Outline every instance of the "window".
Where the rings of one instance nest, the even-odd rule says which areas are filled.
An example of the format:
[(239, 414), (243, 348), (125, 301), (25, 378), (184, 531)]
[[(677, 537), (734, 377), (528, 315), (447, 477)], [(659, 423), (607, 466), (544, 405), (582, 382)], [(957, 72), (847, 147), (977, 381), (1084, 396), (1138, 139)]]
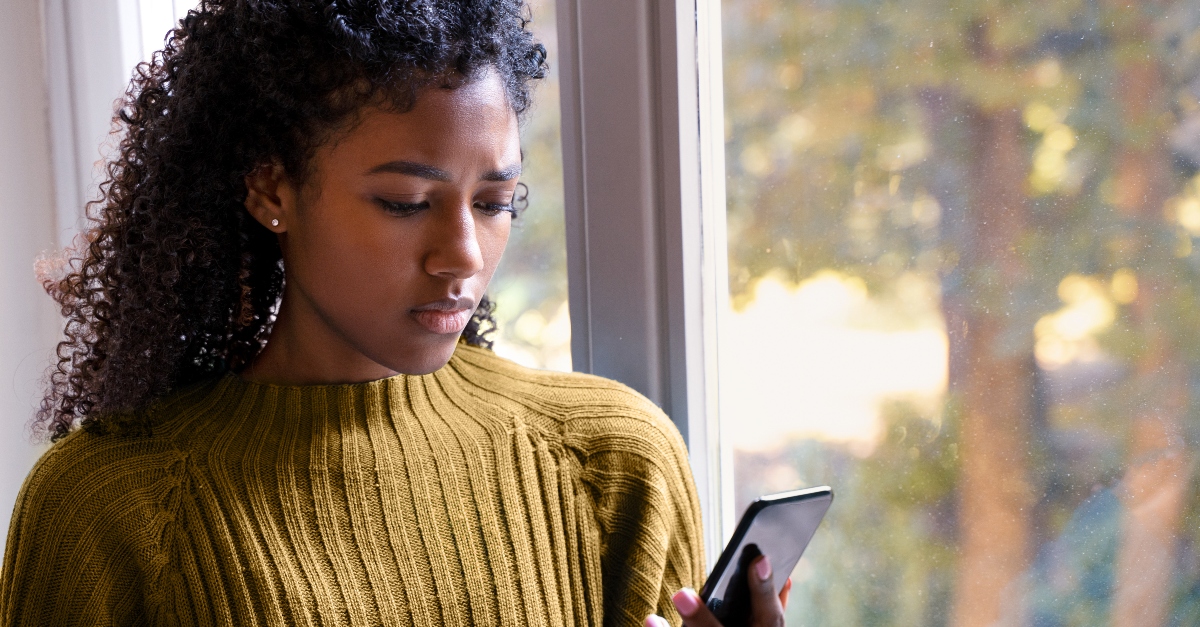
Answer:
[(547, 47), (550, 66), (549, 75), (535, 87), (533, 108), (528, 111), (522, 128), (523, 170), (521, 179), (528, 191), (528, 206), (514, 223), (508, 248), (490, 288), (490, 294), (497, 306), (498, 331), (494, 348), (498, 354), (527, 366), (571, 371), (571, 340), (568, 302), (561, 157), (561, 131), (554, 3), (550, 0), (531, 0), (532, 18), (530, 26), (538, 40)]
[(1200, 55), (1200, 12), (1190, 3), (963, 3), (724, 0), (723, 27), (730, 306), (719, 319), (721, 420), (733, 460), (735, 510), (762, 493), (818, 484), (833, 484), (838, 498), (795, 576), (789, 620), (803, 625), (1161, 625), (1190, 623), (1200, 612), (1196, 487), (1198, 287), (1200, 219)]
[(830, 482), (839, 496), (797, 575), (791, 619), (815, 625), (1186, 624), (1198, 613), (1195, 464), (1198, 258), (1192, 247), (1199, 230), (1197, 56), (1200, 14), (1191, 3), (889, 3), (680, 0), (618, 12), (577, 0), (559, 0), (567, 225), (575, 367), (624, 380), (663, 405), (688, 440), (705, 515), (708, 553), (715, 556), (738, 508), (762, 492)]

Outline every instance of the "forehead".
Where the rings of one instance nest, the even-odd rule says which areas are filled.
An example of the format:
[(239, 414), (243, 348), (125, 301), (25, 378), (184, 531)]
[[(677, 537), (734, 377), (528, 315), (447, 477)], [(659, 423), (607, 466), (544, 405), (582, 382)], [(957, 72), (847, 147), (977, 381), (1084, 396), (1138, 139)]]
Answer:
[(476, 115), (484, 112), (505, 117), (515, 117), (515, 113), (509, 100), (506, 88), (499, 74), (493, 70), (486, 70), (471, 80), (457, 80), (429, 86), (418, 91), (413, 106), (409, 112), (419, 116), (455, 115), (459, 114)]
[(323, 156), (338, 162), (403, 158), (442, 163), (449, 161), (483, 160), (486, 167), (508, 165), (507, 161), (519, 161), (519, 136), (517, 119), (501, 80), (494, 72), (488, 72), (475, 80), (450, 88), (438, 86), (429, 87), (419, 91), (411, 109), (400, 112), (377, 106), (367, 106), (357, 117), (356, 123), (334, 142), (318, 150), (318, 161)]

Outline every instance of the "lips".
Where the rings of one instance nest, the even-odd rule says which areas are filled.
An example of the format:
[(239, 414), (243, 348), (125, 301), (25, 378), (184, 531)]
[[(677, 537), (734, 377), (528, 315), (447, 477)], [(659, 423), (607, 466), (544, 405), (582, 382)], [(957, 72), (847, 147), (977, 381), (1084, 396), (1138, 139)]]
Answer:
[(423, 305), (411, 310), (411, 314), (418, 324), (435, 334), (457, 334), (462, 332), (470, 320), (474, 307), (473, 299), (461, 297), (444, 299)]

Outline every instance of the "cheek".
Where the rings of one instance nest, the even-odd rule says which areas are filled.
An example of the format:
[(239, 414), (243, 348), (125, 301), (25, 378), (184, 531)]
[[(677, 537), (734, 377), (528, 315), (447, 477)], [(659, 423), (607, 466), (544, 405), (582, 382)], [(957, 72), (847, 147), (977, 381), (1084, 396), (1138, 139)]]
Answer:
[(512, 218), (505, 216), (493, 223), (477, 230), (481, 252), (485, 262), (485, 271), (488, 281), (494, 273), (506, 248), (511, 232)]
[(405, 252), (414, 249), (403, 240), (403, 234), (386, 223), (386, 215), (382, 221), (364, 211), (325, 211), (323, 216), (316, 216), (305, 232), (304, 244), (296, 253), (297, 279), (314, 304), (328, 317), (344, 322), (360, 322), (374, 318), (388, 318), (388, 303), (395, 307), (417, 265), (414, 260), (405, 258)]

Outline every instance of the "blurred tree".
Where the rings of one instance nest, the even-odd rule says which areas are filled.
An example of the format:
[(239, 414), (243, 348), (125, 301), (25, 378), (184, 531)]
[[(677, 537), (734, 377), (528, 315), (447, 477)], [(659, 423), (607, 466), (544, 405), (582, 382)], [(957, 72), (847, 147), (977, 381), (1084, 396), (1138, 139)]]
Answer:
[[(1189, 387), (1200, 350), (1200, 312), (1192, 238), (1200, 233), (1200, 196), (1173, 162), (1190, 153), (1179, 133), (1200, 107), (1189, 86), (1200, 85), (1200, 10), (1185, 1), (1127, 5), (1115, 0), (908, 2), (726, 0), (724, 14), (731, 290), (735, 307), (748, 302), (756, 281), (768, 275), (797, 282), (826, 267), (860, 276), (884, 299), (907, 273), (939, 280), (950, 351), (950, 430), (938, 440), (960, 454), (951, 481), (957, 495), (955, 549), (953, 601), (943, 615), (925, 619), (959, 626), (1031, 621), (1025, 587), (1042, 576), (1035, 560), (1099, 484), (1113, 480), (1114, 456), (1124, 449), (1128, 471), (1122, 484), (1123, 520), (1108, 597), (1113, 625), (1164, 625), (1179, 597), (1177, 558), (1185, 515), (1198, 516), (1197, 498), (1189, 492), (1195, 436)], [(1081, 286), (1095, 285), (1101, 313), (1119, 307), (1099, 358), (1116, 364), (1111, 390), (1069, 402), (1053, 395), (1034, 349), (1061, 340), (1051, 332)], [(1056, 381), (1068, 375), (1098, 380), (1096, 371), (1064, 357)], [(1088, 624), (1039, 605), (1038, 624)], [(864, 488), (881, 495), (896, 492), (903, 475), (893, 473)], [(1105, 443), (1087, 446), (1096, 457), (1075, 461), (1069, 447), (1097, 436)], [(1200, 119), (1196, 116), (1193, 157), (1200, 165)], [(897, 501), (894, 507), (917, 511), (930, 503)], [(1071, 339), (1101, 333), (1103, 320)]]
[(1162, 218), (1167, 201), (1177, 188), (1167, 138), (1173, 124), (1163, 59), (1145, 50), (1153, 40), (1156, 17), (1160, 20), (1164, 9), (1159, 2), (1126, 3), (1110, 0), (1107, 5), (1117, 81), (1121, 129), (1113, 174), (1114, 204), (1131, 227), (1126, 240), (1128, 261), (1140, 271), (1139, 289), (1129, 314), (1141, 339), (1141, 349), (1134, 361), (1131, 385), (1136, 395), (1128, 444), (1128, 468), (1123, 486), (1125, 512), (1117, 560), (1111, 625), (1118, 627), (1157, 627), (1168, 624), (1179, 535), (1191, 472), (1183, 432), (1189, 393), (1186, 364), (1181, 363), (1174, 342), (1194, 338), (1175, 338), (1163, 319), (1171, 307), (1173, 286), (1179, 279), (1174, 258), (1177, 249)]

